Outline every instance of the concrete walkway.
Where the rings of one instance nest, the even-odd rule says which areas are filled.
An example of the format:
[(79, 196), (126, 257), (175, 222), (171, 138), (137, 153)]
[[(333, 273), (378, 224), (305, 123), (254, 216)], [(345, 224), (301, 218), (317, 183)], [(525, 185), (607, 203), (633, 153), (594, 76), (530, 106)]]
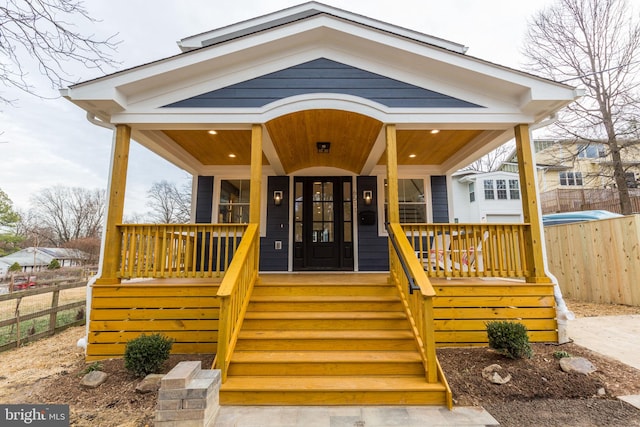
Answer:
[[(608, 316), (577, 318), (568, 322), (568, 335), (576, 344), (640, 370), (640, 315), (626, 315), (622, 316)], [(640, 409), (640, 395), (631, 395), (629, 396), (619, 396), (620, 399)]]
[(640, 315), (627, 315), (623, 316), (607, 316), (578, 318), (574, 320), (568, 321), (568, 335), (576, 344), (619, 361), (640, 370)]
[(459, 426), (464, 427), (499, 426), (498, 422), (487, 412), (483, 408), (475, 407), (456, 407), (451, 411), (444, 407), (400, 406), (383, 406), (361, 407), (348, 406), (340, 407), (332, 406), (328, 407), (290, 406), (278, 407), (248, 406), (222, 406), (213, 427), (390, 427), (394, 426), (411, 427), (437, 427)]

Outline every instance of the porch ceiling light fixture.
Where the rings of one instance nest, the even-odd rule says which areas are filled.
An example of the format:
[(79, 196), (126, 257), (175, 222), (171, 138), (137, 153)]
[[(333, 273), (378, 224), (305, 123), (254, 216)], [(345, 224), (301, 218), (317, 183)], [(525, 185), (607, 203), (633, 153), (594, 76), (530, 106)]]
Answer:
[(280, 206), (282, 202), (283, 196), (283, 191), (274, 191), (274, 197), (273, 195), (274, 205), (276, 206)]
[(416, 154), (411, 154), (410, 153), (409, 158), (415, 158), (416, 156)]
[(330, 147), (331, 143), (329, 142), (317, 142), (316, 145), (318, 154), (319, 153), (329, 153), (330, 151)]
[(215, 130), (210, 130), (207, 132), (211, 135), (217, 135), (217, 131)]
[(369, 205), (371, 205), (372, 201), (372, 191), (370, 190), (367, 190), (363, 191), (363, 196), (364, 204), (368, 206)]
[(230, 158), (236, 158), (236, 155), (233, 153), (231, 153), (227, 156)]
[(433, 129), (429, 132), (432, 134), (436, 134), (440, 132), (440, 130), (438, 129)]

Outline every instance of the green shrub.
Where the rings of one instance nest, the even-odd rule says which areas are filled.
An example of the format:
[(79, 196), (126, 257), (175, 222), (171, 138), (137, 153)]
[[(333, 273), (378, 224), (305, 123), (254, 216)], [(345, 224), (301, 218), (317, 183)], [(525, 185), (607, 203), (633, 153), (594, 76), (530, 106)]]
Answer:
[(170, 352), (174, 340), (158, 333), (147, 336), (143, 334), (132, 340), (128, 341), (125, 348), (124, 361), (124, 365), (127, 370), (136, 376), (143, 377), (151, 373), (157, 373), (161, 368), (164, 363), (169, 357)]
[(61, 267), (61, 266), (58, 260), (54, 258), (51, 261), (47, 268), (47, 269), (51, 270), (60, 269)]
[(565, 351), (557, 351), (553, 353), (553, 356), (557, 359), (565, 358), (568, 357), (572, 357), (570, 356), (572, 355)]
[(517, 359), (526, 357), (529, 358), (533, 356), (533, 351), (530, 345), (526, 327), (522, 324), (517, 322), (499, 321), (492, 321), (487, 323), (487, 330), (489, 346), (504, 355), (513, 359)]
[(81, 371), (79, 375), (82, 376), (94, 371), (100, 371), (104, 368), (101, 362), (97, 361), (85, 367), (85, 369)]

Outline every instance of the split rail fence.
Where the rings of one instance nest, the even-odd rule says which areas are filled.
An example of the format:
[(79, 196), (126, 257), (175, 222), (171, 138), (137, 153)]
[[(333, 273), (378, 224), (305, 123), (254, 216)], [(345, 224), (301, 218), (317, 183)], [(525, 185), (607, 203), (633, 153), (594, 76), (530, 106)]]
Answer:
[(0, 295), (0, 352), (23, 345), (41, 338), (50, 336), (72, 326), (85, 324), (86, 289), (86, 281), (72, 281), (67, 280), (49, 280), (46, 285), (37, 285), (33, 288)]

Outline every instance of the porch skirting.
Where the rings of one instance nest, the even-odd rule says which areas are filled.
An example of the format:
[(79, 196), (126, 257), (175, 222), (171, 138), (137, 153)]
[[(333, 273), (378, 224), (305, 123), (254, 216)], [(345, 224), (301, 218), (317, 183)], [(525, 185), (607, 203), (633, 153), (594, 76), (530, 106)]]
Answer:
[[(126, 342), (142, 334), (161, 333), (175, 339), (172, 353), (181, 354), (215, 353), (217, 348), (219, 309), (219, 303), (216, 296), (220, 280), (212, 279), (166, 279), (125, 283), (117, 285), (94, 285), (92, 299), (87, 354), (87, 360), (98, 360), (123, 356)], [(557, 342), (558, 337), (554, 297), (552, 284), (534, 284), (515, 280), (495, 279), (462, 278), (453, 280), (435, 279), (431, 280), (437, 295), (434, 299), (434, 320), (436, 344), (440, 347), (449, 346), (487, 346), (486, 322), (493, 320), (511, 320), (523, 323), (529, 331), (529, 337), (531, 342)], [(356, 280), (388, 280), (388, 274), (372, 274), (344, 273)], [(263, 275), (261, 280), (273, 280), (277, 277), (286, 278), (289, 274)], [(345, 286), (349, 286), (352, 278), (344, 278)]]

